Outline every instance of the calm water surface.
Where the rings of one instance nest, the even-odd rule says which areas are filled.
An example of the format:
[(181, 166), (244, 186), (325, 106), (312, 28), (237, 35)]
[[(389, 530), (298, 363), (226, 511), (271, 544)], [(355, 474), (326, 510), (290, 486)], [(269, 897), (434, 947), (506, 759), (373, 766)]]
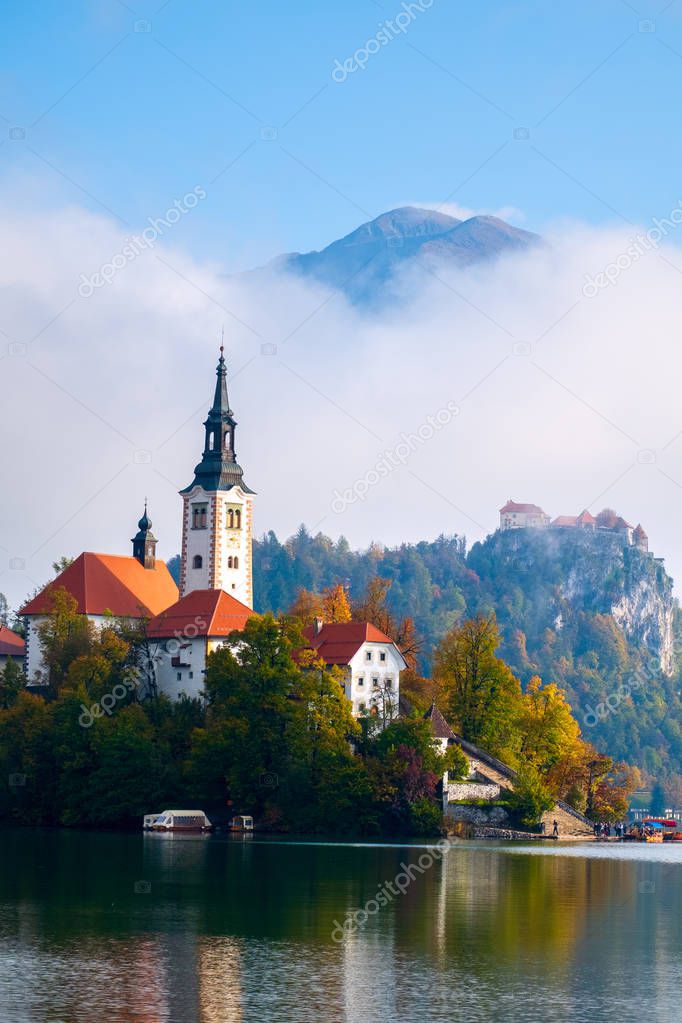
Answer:
[(425, 847), (289, 843), (255, 839), (120, 835), (0, 830), (0, 1022), (5, 1023), (346, 1023), (421, 1023), (425, 1021), (509, 1021), (682, 1020), (682, 846), (529, 846), (463, 843), (454, 847), (353, 934), (343, 937), (336, 925), (373, 898), (378, 888), (424, 854)]

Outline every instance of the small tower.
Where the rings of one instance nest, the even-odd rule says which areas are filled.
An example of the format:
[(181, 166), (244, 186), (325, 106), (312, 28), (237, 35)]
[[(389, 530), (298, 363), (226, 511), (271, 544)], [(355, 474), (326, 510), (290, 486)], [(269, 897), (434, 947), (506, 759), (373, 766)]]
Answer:
[(222, 589), (249, 607), (253, 607), (252, 576), (252, 505), (254, 493), (245, 483), (242, 468), (236, 460), (235, 437), (237, 424), (229, 404), (224, 350), (221, 344), (213, 403), (204, 424), (205, 436), (202, 458), (196, 468), (193, 482), (180, 493), (183, 499), (183, 531), (180, 590), (182, 596), (199, 589)]
[(145, 569), (154, 569), (155, 567), (157, 541), (151, 531), (152, 524), (147, 512), (147, 503), (145, 499), (145, 506), (144, 513), (138, 524), (139, 531), (132, 541), (133, 545), (133, 557), (137, 559)]

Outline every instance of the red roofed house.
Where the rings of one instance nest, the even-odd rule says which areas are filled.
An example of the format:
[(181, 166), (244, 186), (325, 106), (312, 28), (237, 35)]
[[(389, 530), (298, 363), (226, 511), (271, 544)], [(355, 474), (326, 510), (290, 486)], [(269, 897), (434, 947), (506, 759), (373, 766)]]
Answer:
[(585, 529), (589, 531), (595, 531), (597, 521), (586, 509), (579, 516), (559, 516), (550, 522), (553, 528), (578, 528)]
[(78, 612), (100, 626), (111, 616), (128, 619), (151, 618), (177, 600), (179, 591), (164, 562), (156, 560), (155, 554), (157, 541), (151, 532), (152, 523), (145, 512), (138, 525), (140, 530), (133, 541), (133, 557), (87, 553), (82, 554), (22, 608), (21, 613), (26, 621), (26, 671), (30, 685), (46, 683), (39, 628), (52, 610), (54, 591), (63, 588), (76, 599)]
[(549, 525), (550, 519), (539, 506), (533, 504), (519, 503), (509, 500), (500, 511), (500, 530), (507, 530), (517, 528), (543, 528)]
[(351, 702), (354, 715), (359, 715), (365, 712), (380, 714), (389, 720), (398, 714), (400, 682), (400, 672), (405, 669), (406, 663), (401, 652), (392, 640), (371, 624), (363, 622), (325, 623), (318, 619), (315, 624), (302, 630), (310, 649), (316, 652), (328, 666), (338, 666), (344, 671), (344, 689), (347, 697)]
[(5, 626), (0, 624), (0, 670), (2, 670), (10, 659), (14, 661), (23, 670), (24, 666), (25, 648), (25, 642), (23, 638)]
[(249, 618), (256, 615), (253, 610), (222, 590), (194, 590), (151, 620), (148, 626), (148, 633), (158, 689), (173, 699), (184, 693), (192, 698), (201, 695), (208, 654), (225, 644), (226, 638), (235, 630), (243, 630)]

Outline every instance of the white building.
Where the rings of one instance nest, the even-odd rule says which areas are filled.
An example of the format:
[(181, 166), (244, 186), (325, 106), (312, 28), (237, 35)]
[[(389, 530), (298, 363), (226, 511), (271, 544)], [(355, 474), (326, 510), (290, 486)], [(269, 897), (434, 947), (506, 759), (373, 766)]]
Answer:
[(183, 501), (183, 524), (180, 591), (183, 597), (195, 590), (223, 590), (248, 607), (253, 607), (252, 564), (252, 513), (253, 491), (244, 483), (242, 467), (236, 462), (235, 445), (236, 422), (229, 406), (225, 360), (221, 346), (214, 400), (205, 423), (205, 443), (201, 462), (196, 466), (194, 480), (181, 494)]
[(400, 690), (400, 673), (407, 666), (403, 656), (393, 641), (374, 626), (366, 622), (324, 623), (318, 619), (315, 624), (303, 630), (309, 649), (313, 650), (329, 667), (336, 666), (343, 670), (343, 681), (345, 693), (352, 705), (353, 714), (357, 716), (368, 712), (389, 720), (397, 716)]
[(256, 614), (251, 609), (223, 591), (206, 589), (193, 591), (149, 622), (148, 633), (157, 689), (174, 700), (184, 693), (191, 698), (203, 695), (204, 677), (208, 655), (225, 644), (228, 636), (235, 630), (243, 630), (249, 618)]
[(519, 503), (509, 500), (500, 511), (500, 530), (507, 530), (517, 528), (543, 528), (548, 526), (551, 518), (537, 505), (525, 503)]

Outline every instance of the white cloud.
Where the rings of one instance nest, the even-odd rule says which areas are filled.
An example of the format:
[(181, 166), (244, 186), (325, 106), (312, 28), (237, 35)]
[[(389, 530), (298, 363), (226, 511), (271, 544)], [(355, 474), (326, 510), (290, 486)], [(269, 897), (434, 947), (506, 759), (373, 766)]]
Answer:
[(509, 205), (498, 208), (470, 208), (454, 202), (412, 201), (398, 204), (402, 206), (410, 206), (437, 211), (461, 220), (466, 220), (478, 215), (490, 215), (517, 225), (523, 223), (526, 219), (523, 211), (516, 207)]
[[(497, 525), (497, 510), (508, 497), (540, 503), (553, 515), (612, 505), (632, 522), (642, 521), (656, 550), (674, 572), (682, 568), (682, 411), (679, 406), (681, 293), (682, 254), (669, 238), (664, 262), (652, 251), (591, 300), (581, 295), (585, 274), (598, 272), (628, 247), (626, 232), (573, 227), (547, 248), (455, 274), (443, 268), (408, 308), (366, 319), (344, 303), (291, 280), (225, 279), (219, 267), (202, 265), (165, 239), (85, 300), (76, 293), (81, 273), (90, 274), (120, 250), (125, 234), (109, 220), (72, 207), (32, 216), (10, 198), (0, 207), (0, 386), (0, 469), (4, 498), (0, 505), (0, 588), (15, 605), (48, 576), (51, 560), (83, 549), (127, 553), (146, 495), (164, 558), (179, 551), (181, 502), (176, 492), (189, 482), (202, 446), (202, 421), (210, 404), (220, 328), (224, 322), (231, 375), (230, 394), (239, 424), (238, 453), (256, 497), (256, 529), (287, 535), (302, 522), (361, 546), (373, 539), (391, 544), (456, 531), (476, 540)], [(367, 475), (380, 457), (450, 401), (462, 406), (456, 418), (340, 516), (331, 507), (333, 496)], [(641, 459), (640, 450), (657, 452), (654, 464)]]

